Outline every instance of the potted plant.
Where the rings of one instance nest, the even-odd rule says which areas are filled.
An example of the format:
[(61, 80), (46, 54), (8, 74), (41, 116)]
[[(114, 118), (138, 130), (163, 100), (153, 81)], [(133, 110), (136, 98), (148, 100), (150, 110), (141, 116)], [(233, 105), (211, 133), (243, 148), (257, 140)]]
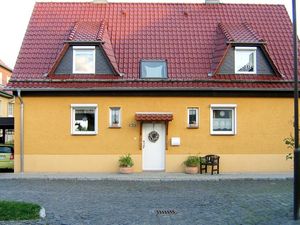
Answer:
[(119, 163), (120, 173), (124, 174), (128, 174), (133, 173), (133, 167), (134, 163), (132, 158), (131, 158), (130, 154), (126, 154), (126, 155), (121, 156), (119, 160)]
[(185, 168), (185, 172), (188, 174), (194, 174), (198, 173), (198, 169), (200, 162), (200, 158), (197, 156), (189, 156), (185, 162), (184, 160), (184, 165), (186, 166)]

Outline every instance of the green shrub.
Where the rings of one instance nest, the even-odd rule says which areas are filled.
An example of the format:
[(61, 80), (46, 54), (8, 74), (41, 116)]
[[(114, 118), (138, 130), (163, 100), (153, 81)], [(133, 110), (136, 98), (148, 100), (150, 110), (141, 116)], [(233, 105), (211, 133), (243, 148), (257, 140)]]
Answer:
[(189, 156), (185, 162), (184, 160), (184, 165), (188, 167), (195, 167), (199, 166), (200, 162), (200, 158), (197, 156)]
[(132, 167), (134, 164), (133, 160), (130, 155), (131, 154), (126, 154), (128, 155), (124, 155), (120, 157), (119, 162), (119, 167)]
[[(293, 152), (295, 145), (295, 141), (293, 136), (291, 134), (290, 137), (286, 138), (283, 140), (284, 142), (287, 146), (287, 148), (292, 150)], [(293, 159), (293, 153), (291, 152), (287, 154), (286, 157), (287, 161), (289, 159)]]

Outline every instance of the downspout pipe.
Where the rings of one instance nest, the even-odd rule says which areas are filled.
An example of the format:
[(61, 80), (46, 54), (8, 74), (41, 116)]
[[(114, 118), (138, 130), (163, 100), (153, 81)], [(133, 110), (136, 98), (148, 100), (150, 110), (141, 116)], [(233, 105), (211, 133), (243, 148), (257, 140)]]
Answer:
[(23, 100), (21, 96), (21, 91), (19, 88), (17, 91), (18, 99), (19, 99), (21, 104), (20, 105), (20, 172), (23, 173), (24, 171), (24, 104)]

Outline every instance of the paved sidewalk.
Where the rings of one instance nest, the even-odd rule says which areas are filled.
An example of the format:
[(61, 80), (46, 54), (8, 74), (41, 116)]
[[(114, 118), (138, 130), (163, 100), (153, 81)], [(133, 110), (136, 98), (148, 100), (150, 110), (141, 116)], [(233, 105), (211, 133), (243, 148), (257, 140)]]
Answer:
[[(293, 221), (293, 201), (293, 183), (292, 179), (282, 180), (236, 180), (208, 181), (113, 181), (100, 180), (95, 181), (83, 180), (59, 180), (37, 179), (11, 179), (0, 181), (1, 199), (6, 200), (24, 201), (36, 203), (44, 207), (46, 211), (46, 218), (33, 221), (0, 221), (0, 225), (188, 225), (222, 225), (226, 224), (241, 225), (300, 225), (300, 221)], [(176, 213), (166, 214), (157, 213), (163, 211)]]
[(293, 173), (228, 173), (209, 175), (211, 174), (199, 174), (191, 175), (183, 173), (176, 173), (154, 172), (143, 172), (141, 173), (136, 173), (127, 175), (123, 174), (113, 173), (0, 173), (0, 180), (7, 179), (37, 179), (60, 180), (93, 180), (126, 181), (210, 181), (233, 180), (274, 180), (293, 179)]

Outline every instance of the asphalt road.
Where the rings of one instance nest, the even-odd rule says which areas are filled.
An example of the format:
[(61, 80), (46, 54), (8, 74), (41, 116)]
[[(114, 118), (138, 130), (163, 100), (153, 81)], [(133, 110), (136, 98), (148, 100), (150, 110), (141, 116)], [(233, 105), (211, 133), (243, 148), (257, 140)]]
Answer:
[(149, 181), (98, 181), (58, 180), (20, 180), (0, 180), (1, 199), (33, 202), (42, 205), (46, 210), (46, 218), (36, 221), (6, 222), (0, 222), (0, 224), (27, 224), (34, 225), (38, 224), (61, 225), (149, 225), (159, 224), (174, 225), (228, 224), (232, 225), (245, 224), (285, 224), (300, 224), (300, 222), (294, 222), (292, 218), (292, 180), (258, 181), (251, 180), (231, 181), (177, 181), (171, 182)]

